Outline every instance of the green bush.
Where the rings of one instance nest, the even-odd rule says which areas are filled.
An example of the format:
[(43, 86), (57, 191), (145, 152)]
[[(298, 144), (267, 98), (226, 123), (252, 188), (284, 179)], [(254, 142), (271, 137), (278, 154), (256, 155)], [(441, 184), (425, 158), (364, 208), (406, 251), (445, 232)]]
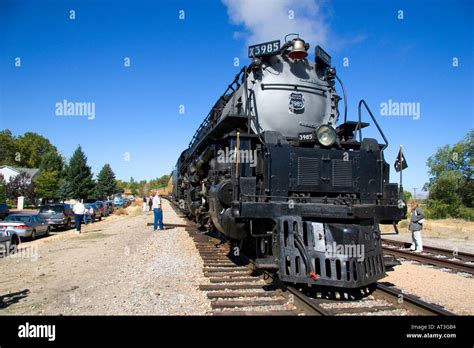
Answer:
[(427, 206), (424, 210), (426, 216), (431, 219), (435, 219), (456, 218), (464, 219), (470, 221), (474, 221), (474, 208), (466, 207), (460, 204), (458, 205), (450, 205), (445, 203), (438, 200), (429, 200)]
[(464, 207), (466, 206), (461, 206), (459, 210), (459, 218), (461, 218), (470, 221), (474, 221), (474, 208)]
[(444, 219), (448, 217), (448, 216), (452, 216), (452, 210), (449, 205), (440, 201), (436, 200), (429, 200), (428, 202), (427, 209), (425, 209), (425, 213), (428, 218), (433, 219)]

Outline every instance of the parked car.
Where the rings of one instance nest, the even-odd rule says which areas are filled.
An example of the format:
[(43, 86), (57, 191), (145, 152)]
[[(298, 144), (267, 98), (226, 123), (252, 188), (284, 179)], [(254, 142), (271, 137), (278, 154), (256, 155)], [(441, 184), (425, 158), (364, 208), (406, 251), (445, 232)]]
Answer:
[(11, 230), (6, 230), (0, 229), (0, 255), (5, 255), (3, 256), (16, 252), (17, 248), (20, 243), (20, 238), (16, 232)]
[(9, 209), (7, 204), (5, 203), (0, 203), (0, 220), (4, 220), (8, 215), (9, 213)]
[(109, 215), (113, 213), (115, 209), (113, 201), (109, 200), (105, 202), (105, 205)]
[(22, 214), (12, 214), (8, 215), (6, 219), (0, 223), (0, 230), (3, 232), (8, 232), (17, 234), (21, 238), (29, 238), (33, 240), (40, 235), (49, 235), (50, 227), (47, 223), (39, 214), (24, 213)]
[(120, 208), (124, 207), (124, 199), (121, 197), (118, 196), (114, 198), (114, 203), (115, 207)]
[(72, 210), (72, 206), (70, 204), (58, 203), (51, 204), (46, 204), (40, 207), (39, 214), (52, 228), (61, 228), (67, 229), (72, 228), (74, 224), (74, 214)]
[(93, 208), (93, 216), (92, 221), (98, 220), (101, 221), (104, 216), (104, 213), (103, 206), (100, 210), (96, 203), (84, 203), (85, 208), (88, 209)]
[(106, 207), (104, 202), (102, 201), (96, 201), (95, 203), (99, 211), (101, 216), (104, 217), (109, 215)]

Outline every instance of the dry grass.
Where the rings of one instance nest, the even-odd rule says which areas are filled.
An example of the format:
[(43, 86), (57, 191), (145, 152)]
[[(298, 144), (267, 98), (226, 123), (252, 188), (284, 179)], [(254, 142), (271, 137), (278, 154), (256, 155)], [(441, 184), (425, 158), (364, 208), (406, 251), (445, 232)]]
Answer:
[(131, 203), (132, 204), (130, 205), (135, 207), (136, 206), (141, 207), (143, 202), (142, 203), (142, 199), (136, 199)]
[(128, 215), (128, 211), (126, 209), (122, 208), (119, 208), (115, 210), (114, 213), (116, 215)]
[[(472, 242), (474, 239), (474, 222), (458, 219), (447, 219), (435, 220), (425, 219), (425, 223), (423, 225), (423, 234), (427, 237), (452, 240), (459, 240), (468, 242)], [(407, 219), (399, 222), (398, 227), (401, 234), (406, 234), (410, 233), (408, 230), (409, 220)], [(389, 232), (393, 231), (393, 227), (390, 225), (381, 225), (381, 230), (384, 232)]]

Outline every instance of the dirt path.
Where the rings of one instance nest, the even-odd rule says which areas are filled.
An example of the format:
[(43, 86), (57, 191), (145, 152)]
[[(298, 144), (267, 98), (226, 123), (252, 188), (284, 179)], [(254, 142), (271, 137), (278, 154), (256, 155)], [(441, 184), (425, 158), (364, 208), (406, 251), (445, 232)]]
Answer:
[(0, 314), (78, 314), (91, 315), (95, 314), (110, 315), (118, 314), (157, 315), (201, 315), (210, 310), (209, 302), (205, 295), (198, 290), (198, 285), (207, 282), (202, 273), (202, 262), (192, 241), (182, 226), (185, 222), (164, 202), (164, 218), (168, 228), (164, 231), (152, 232), (152, 226), (147, 226), (153, 219), (151, 213), (142, 214), (137, 207), (130, 207), (132, 214), (128, 216), (112, 216), (105, 220), (86, 227), (82, 235), (75, 235), (72, 230), (23, 244), (22, 249), (17, 256), (13, 255), (0, 259)]

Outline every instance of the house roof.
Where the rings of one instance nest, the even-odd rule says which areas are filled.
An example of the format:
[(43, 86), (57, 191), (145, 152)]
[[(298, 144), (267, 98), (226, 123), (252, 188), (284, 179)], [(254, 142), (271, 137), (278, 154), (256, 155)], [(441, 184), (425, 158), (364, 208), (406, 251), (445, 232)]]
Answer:
[(39, 169), (37, 168), (33, 168), (15, 167), (6, 165), (2, 165), (1, 167), (0, 165), (0, 169), (7, 167), (19, 173), (23, 172), (29, 175), (31, 177), (29, 178), (33, 178), (39, 173)]

